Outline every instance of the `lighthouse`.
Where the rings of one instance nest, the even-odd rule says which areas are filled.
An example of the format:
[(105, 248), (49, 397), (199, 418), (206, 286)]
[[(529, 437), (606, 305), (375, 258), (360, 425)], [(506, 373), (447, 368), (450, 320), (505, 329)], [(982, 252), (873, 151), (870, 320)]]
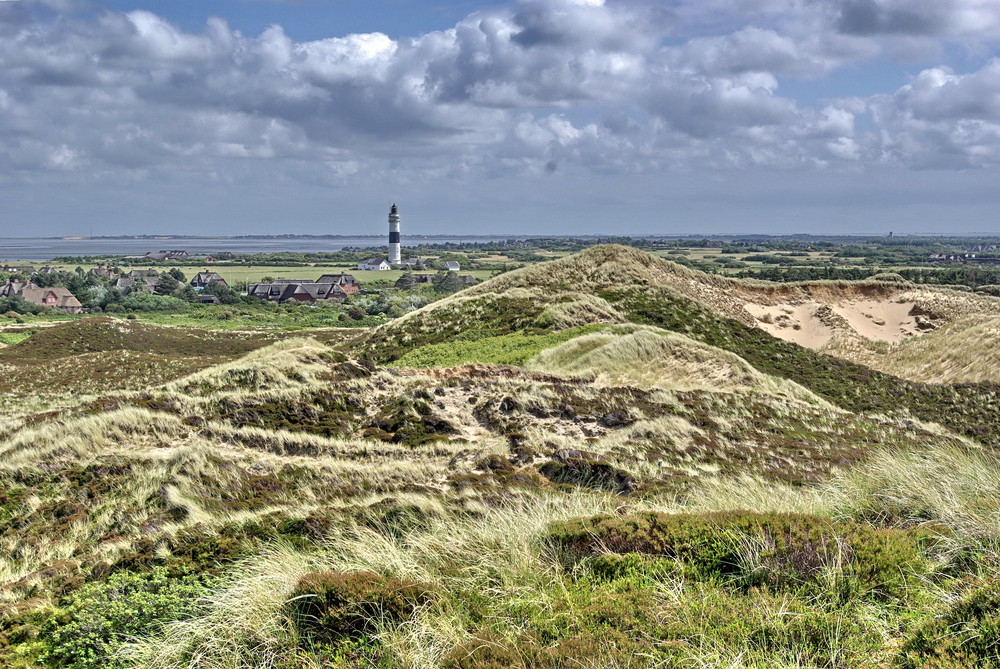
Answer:
[(388, 261), (390, 264), (397, 265), (401, 263), (400, 234), (400, 218), (396, 204), (393, 204), (390, 210), (388, 218), (389, 228), (389, 248)]

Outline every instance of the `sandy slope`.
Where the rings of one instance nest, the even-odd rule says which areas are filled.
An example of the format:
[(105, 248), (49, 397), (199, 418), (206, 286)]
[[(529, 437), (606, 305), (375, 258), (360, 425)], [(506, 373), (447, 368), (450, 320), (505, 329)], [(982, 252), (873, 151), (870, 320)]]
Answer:
[(743, 306), (757, 321), (757, 326), (778, 337), (820, 351), (832, 340), (837, 332), (847, 328), (857, 335), (869, 340), (896, 343), (922, 333), (922, 328), (929, 329), (927, 322), (920, 319), (914, 302), (889, 299), (874, 299), (852, 298), (846, 295), (841, 298), (826, 301), (806, 300), (796, 303), (763, 304), (748, 302)]

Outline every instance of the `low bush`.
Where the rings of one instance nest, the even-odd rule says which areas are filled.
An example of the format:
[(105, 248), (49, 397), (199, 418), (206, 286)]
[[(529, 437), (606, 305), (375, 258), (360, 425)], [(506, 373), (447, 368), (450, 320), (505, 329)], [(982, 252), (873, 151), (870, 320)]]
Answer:
[(908, 669), (957, 669), (967, 667), (976, 667), (982, 669), (1000, 669), (1000, 580), (975, 590), (950, 606), (943, 616), (936, 617), (918, 629), (906, 642), (898, 666)]
[(719, 581), (744, 587), (761, 586), (776, 588), (816, 587), (830, 584), (830, 574), (837, 574), (835, 595), (842, 599), (858, 596), (877, 598), (904, 597), (911, 578), (925, 570), (921, 549), (922, 534), (900, 530), (882, 529), (799, 514), (762, 514), (738, 511), (695, 514), (638, 513), (618, 517), (606, 515), (557, 523), (550, 528), (549, 539), (572, 562), (606, 553), (634, 553), (667, 557), (680, 561), (688, 578), (704, 581)]
[(636, 487), (636, 480), (631, 474), (606, 462), (583, 459), (568, 459), (561, 461), (548, 461), (539, 468), (540, 473), (552, 482), (557, 483), (606, 490), (620, 494), (632, 493)]
[(292, 616), (297, 628), (304, 638), (315, 644), (335, 643), (346, 638), (356, 638), (374, 631), (380, 622), (398, 622), (409, 618), (415, 610), (433, 599), (433, 593), (425, 584), (415, 581), (384, 577), (370, 572), (320, 571), (303, 576), (295, 588), (289, 601)]

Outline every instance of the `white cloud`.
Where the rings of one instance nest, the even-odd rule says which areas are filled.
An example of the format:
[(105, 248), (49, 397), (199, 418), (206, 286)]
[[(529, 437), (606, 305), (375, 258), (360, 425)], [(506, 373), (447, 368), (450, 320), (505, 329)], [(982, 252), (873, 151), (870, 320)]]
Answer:
[[(0, 7), (0, 173), (9, 179), (48, 172), (95, 174), (228, 174), (238, 180), (236, 165), (282, 164), (284, 179), (359, 183), (382, 179), (473, 179), (560, 174), (659, 174), (684, 170), (832, 169), (889, 164), (922, 167), (987, 167), (999, 161), (1000, 60), (967, 75), (943, 66), (927, 68), (898, 90), (869, 98), (795, 99), (785, 92), (788, 79), (821, 81), (835, 70), (877, 57), (898, 38), (990, 39), (996, 31), (996, 3), (959, 0), (944, 2), (763, 0), (678, 2), (667, 12), (661, 2), (606, 3), (594, 0), (523, 0), (472, 14), (450, 29), (395, 41), (383, 33), (354, 34), (298, 43), (276, 24), (256, 36), (242, 35), (221, 19), (211, 19), (202, 31), (191, 34), (151, 12), (68, 14), (55, 21), (40, 19), (23, 9)], [(730, 23), (729, 29), (699, 34), (702, 27)]]

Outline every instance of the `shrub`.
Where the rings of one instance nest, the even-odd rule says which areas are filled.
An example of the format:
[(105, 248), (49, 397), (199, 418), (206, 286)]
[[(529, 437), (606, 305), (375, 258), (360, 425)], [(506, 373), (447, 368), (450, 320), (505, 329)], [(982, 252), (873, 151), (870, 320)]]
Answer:
[(918, 533), (899, 530), (876, 529), (847, 522), (835, 523), (819, 517), (795, 514), (765, 514), (737, 511), (700, 514), (639, 513), (618, 517), (603, 515), (557, 523), (550, 527), (549, 538), (572, 561), (605, 553), (635, 553), (673, 558), (681, 562), (688, 576), (697, 580), (715, 580), (744, 586), (791, 587), (817, 587), (832, 570), (846, 577), (837, 582), (837, 597), (868, 596), (879, 598), (904, 596), (910, 578), (924, 569)]
[(871, 280), (884, 282), (905, 283), (910, 283), (907, 279), (898, 273), (890, 272), (883, 273), (878, 273), (871, 276)]
[(974, 591), (952, 605), (943, 616), (934, 618), (916, 631), (906, 642), (898, 665), (907, 669), (958, 669), (962, 667), (975, 667), (983, 669), (1000, 669), (1000, 580)]
[(348, 638), (356, 638), (374, 631), (379, 622), (398, 622), (410, 617), (417, 608), (430, 601), (433, 595), (426, 585), (416, 581), (388, 578), (369, 572), (351, 572), (323, 571), (308, 574), (302, 577), (296, 587), (289, 602), (293, 618), (301, 634), (314, 643), (331, 643)]
[(207, 582), (203, 576), (189, 576), (171, 579), (165, 569), (156, 569), (146, 573), (123, 572), (112, 576), (107, 581), (87, 584), (68, 596), (41, 627), (39, 636), (45, 648), (40, 658), (45, 664), (71, 669), (107, 669), (130, 666), (127, 661), (113, 657), (116, 649), (131, 638), (153, 632), (164, 623), (193, 615), (201, 608), (198, 599), (206, 590)]
[(543, 646), (541, 640), (536, 636), (524, 634), (513, 640), (507, 640), (488, 634), (479, 634), (453, 648), (443, 659), (440, 666), (444, 669), (558, 669), (565, 667), (574, 667), (582, 669), (612, 666), (622, 668), (649, 666), (650, 643), (615, 629), (601, 629), (586, 632), (557, 640), (553, 645)]
[(569, 458), (562, 461), (549, 461), (542, 465), (539, 470), (541, 474), (552, 482), (592, 488), (608, 490), (620, 494), (633, 493), (636, 487), (636, 480), (631, 474), (606, 462), (583, 459), (575, 459)]

